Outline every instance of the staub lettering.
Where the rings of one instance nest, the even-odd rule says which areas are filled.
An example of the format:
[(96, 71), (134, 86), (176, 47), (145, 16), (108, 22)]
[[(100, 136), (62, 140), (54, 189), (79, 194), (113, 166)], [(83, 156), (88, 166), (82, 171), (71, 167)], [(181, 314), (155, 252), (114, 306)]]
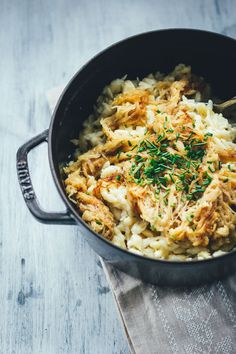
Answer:
[(30, 200), (34, 198), (34, 192), (32, 188), (31, 181), (29, 175), (29, 173), (26, 161), (18, 161), (17, 166), (18, 175), (20, 184), (23, 194), (23, 195), (26, 200)]

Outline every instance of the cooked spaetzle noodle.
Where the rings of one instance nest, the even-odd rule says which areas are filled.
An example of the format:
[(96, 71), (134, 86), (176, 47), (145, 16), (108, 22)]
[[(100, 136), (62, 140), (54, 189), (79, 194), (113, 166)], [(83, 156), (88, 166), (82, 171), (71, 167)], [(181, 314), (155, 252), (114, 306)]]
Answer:
[(191, 68), (180, 64), (167, 77), (159, 73), (149, 75), (142, 80), (129, 81), (125, 78), (112, 81), (103, 91), (98, 100), (96, 110), (84, 124), (84, 129), (76, 143), (78, 147), (78, 157), (64, 168), (66, 192), (71, 201), (75, 203), (84, 220), (96, 231), (118, 246), (137, 254), (159, 259), (179, 260), (204, 259), (222, 254), (232, 249), (236, 242), (236, 146), (235, 142), (236, 131), (222, 115), (214, 112), (212, 102), (203, 103), (209, 96), (209, 86), (200, 78), (191, 73)]

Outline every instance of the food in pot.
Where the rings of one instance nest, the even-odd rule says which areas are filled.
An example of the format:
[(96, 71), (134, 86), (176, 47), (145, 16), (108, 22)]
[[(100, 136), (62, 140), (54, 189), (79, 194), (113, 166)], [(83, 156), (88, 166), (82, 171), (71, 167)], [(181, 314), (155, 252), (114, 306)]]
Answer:
[(84, 124), (84, 128), (78, 139), (73, 141), (78, 146), (77, 157), (64, 168), (66, 190), (68, 197), (76, 206), (83, 219), (94, 230), (116, 245), (137, 254), (159, 259), (178, 260), (204, 259), (220, 255), (232, 249), (236, 243), (236, 145), (234, 141), (236, 134), (236, 129), (230, 125), (227, 119), (213, 111), (212, 101), (208, 100), (210, 93), (209, 87), (203, 79), (191, 73), (191, 67), (180, 64), (167, 77), (160, 73), (151, 74), (141, 80), (116, 79), (106, 86), (97, 101), (97, 105), (93, 113)]

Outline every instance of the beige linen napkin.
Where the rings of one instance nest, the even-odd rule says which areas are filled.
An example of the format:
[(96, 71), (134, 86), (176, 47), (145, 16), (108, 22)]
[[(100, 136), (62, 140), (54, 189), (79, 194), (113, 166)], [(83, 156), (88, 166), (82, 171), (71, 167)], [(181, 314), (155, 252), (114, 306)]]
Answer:
[[(127, 336), (130, 347), (131, 353), (142, 354), (231, 354), (236, 353), (236, 275), (222, 281), (192, 289), (188, 288), (170, 289), (147, 284), (120, 271), (101, 259), (104, 271), (113, 293)], [(52, 111), (63, 88), (59, 87), (48, 92), (47, 96), (50, 108)]]

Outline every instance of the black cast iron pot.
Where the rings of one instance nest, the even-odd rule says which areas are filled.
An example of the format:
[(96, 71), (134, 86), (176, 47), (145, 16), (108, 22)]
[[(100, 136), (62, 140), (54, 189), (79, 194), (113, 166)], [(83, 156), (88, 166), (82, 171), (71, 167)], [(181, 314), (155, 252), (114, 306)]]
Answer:
[[(94, 250), (106, 260), (121, 270), (147, 282), (174, 286), (204, 283), (222, 277), (236, 269), (236, 252), (231, 252), (220, 257), (206, 260), (186, 262), (180, 262), (157, 260), (132, 254), (114, 245), (92, 230), (88, 226), (81, 218), (76, 209), (67, 198), (61, 177), (59, 165), (69, 160), (68, 156), (73, 153), (73, 146), (70, 142), (71, 139), (78, 137), (83, 122), (91, 112), (96, 99), (105, 85), (114, 79), (128, 74), (128, 78), (133, 79), (157, 70), (167, 73), (171, 71), (175, 65), (181, 63), (190, 64), (194, 73), (204, 77), (212, 86), (214, 95), (223, 99), (235, 96), (236, 84), (236, 41), (221, 35), (204, 31), (183, 29), (171, 29), (145, 33), (127, 39), (113, 45), (96, 56), (77, 72), (65, 89), (56, 107), (51, 121), (50, 128), (20, 147), (17, 153), (17, 169), (19, 181), (26, 204), (33, 215), (41, 222), (53, 224), (76, 224), (83, 235)], [(48, 141), (48, 150), (50, 166), (54, 181), (67, 209), (66, 213), (54, 213), (43, 211), (39, 205), (31, 181), (28, 168), (27, 155), (29, 151), (44, 141)]]

